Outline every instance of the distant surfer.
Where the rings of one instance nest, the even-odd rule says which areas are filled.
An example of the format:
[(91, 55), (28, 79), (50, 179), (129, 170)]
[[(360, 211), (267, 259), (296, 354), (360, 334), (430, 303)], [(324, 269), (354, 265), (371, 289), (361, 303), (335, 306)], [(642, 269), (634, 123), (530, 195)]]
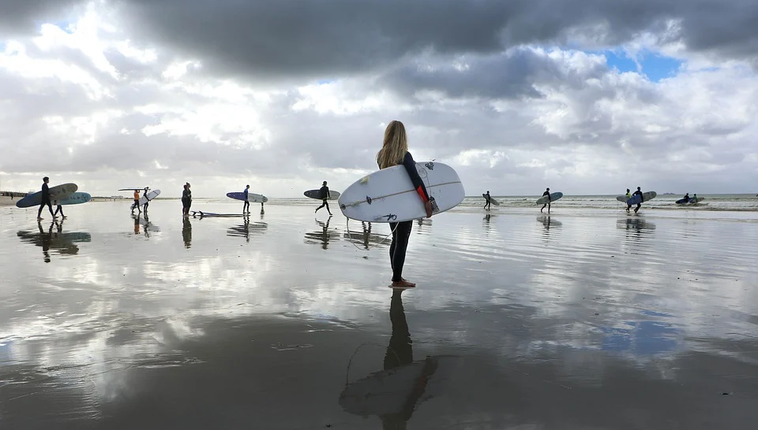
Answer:
[(547, 196), (547, 201), (540, 210), (541, 212), (541, 214), (546, 206), (548, 209), (548, 214), (550, 213), (551, 205), (550, 189), (548, 188), (546, 188), (546, 190), (543, 194), (543, 196)]
[(49, 177), (43, 177), (43, 183), (41, 189), (41, 201), (40, 206), (38, 212), (38, 221), (42, 220), (41, 215), (42, 209), (43, 211), (44, 206), (48, 206), (49, 211), (52, 217), (55, 218), (55, 215), (52, 208), (48, 183), (49, 183)]
[(244, 198), (243, 210), (243, 214), (248, 213), (249, 213), (249, 199), (248, 201), (249, 195), (249, 190), (250, 186), (248, 184), (243, 192)]
[[(432, 217), (432, 201), (423, 182), (418, 173), (413, 157), (408, 151), (407, 138), (405, 128), (402, 122), (393, 120), (388, 125), (385, 130), (382, 149), (378, 152), (376, 157), (379, 168), (383, 169), (402, 164), (408, 173), (412, 183), (424, 205), (427, 218)], [(392, 241), (389, 249), (391, 266), (393, 272), (391, 288), (410, 288), (416, 285), (402, 278), (402, 274), (408, 243), (412, 228), (412, 221), (405, 221), (396, 223), (389, 223), (392, 233)]]
[(693, 197), (688, 201), (691, 203), (698, 203), (698, 198), (696, 193), (694, 195), (693, 193)]
[[(626, 189), (626, 195), (625, 193), (626, 199), (627, 202), (631, 198), (631, 194), (630, 189)], [(626, 210), (628, 212), (630, 211), (631, 207), (631, 205), (627, 203), (627, 207)]]
[(147, 217), (148, 203), (149, 205), (148, 195), (149, 187), (145, 187), (143, 193), (142, 197), (146, 198), (145, 199), (145, 202), (143, 206), (143, 212), (145, 213), (145, 217)]
[[(637, 189), (633, 194), (632, 196), (636, 196), (639, 195), (640, 197), (640, 202), (639, 202), (634, 210), (634, 214), (635, 212), (636, 214), (641, 207), (641, 203), (644, 201), (644, 197), (642, 192), (641, 191), (641, 187), (637, 187)], [(629, 205), (630, 207), (632, 206), (630, 205)]]
[(183, 215), (188, 218), (189, 214), (192, 200), (190, 186), (189, 182), (185, 183), (182, 195)]
[(133, 204), (131, 207), (131, 211), (132, 215), (135, 208), (138, 210), (138, 213), (141, 213), (139, 202), (140, 198), (139, 190), (135, 189), (133, 195)]
[(319, 195), (322, 200), (322, 205), (316, 208), (315, 212), (319, 212), (317, 211), (325, 206), (330, 216), (332, 215), (327, 201), (331, 196), (327, 185), (327, 181), (323, 181), (322, 186), (319, 191)]
[(484, 197), (485, 197), (485, 202), (484, 209), (486, 210), (490, 210), (491, 206), (491, 198), (490, 193), (491, 192), (487, 191)]
[(689, 203), (691, 200), (689, 194), (690, 193), (686, 193), (682, 200), (683, 200), (683, 203)]

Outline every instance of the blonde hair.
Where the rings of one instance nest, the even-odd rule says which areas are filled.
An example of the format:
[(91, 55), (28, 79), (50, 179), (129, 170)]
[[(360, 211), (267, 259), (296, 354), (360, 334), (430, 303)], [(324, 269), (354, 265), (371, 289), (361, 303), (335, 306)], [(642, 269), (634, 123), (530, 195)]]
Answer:
[(377, 154), (377, 163), (381, 169), (394, 166), (402, 163), (403, 159), (408, 151), (408, 146), (405, 128), (402, 122), (393, 119), (388, 125), (385, 130), (382, 149)]

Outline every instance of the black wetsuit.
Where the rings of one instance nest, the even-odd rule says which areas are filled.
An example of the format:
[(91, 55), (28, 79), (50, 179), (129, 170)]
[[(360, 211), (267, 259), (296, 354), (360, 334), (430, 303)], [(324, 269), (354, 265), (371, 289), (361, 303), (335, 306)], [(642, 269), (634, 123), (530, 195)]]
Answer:
[(143, 191), (143, 196), (141, 197), (144, 197), (146, 201), (144, 205), (143, 206), (143, 212), (147, 213), (148, 206), (149, 202), (147, 195), (148, 194), (148, 190), (146, 189), (144, 190)]
[(243, 213), (248, 212), (249, 212), (249, 202), (248, 200), (249, 192), (247, 188), (243, 191), (244, 196)]
[(53, 211), (51, 202), (50, 198), (49, 187), (46, 183), (43, 183), (41, 190), (41, 201), (40, 206), (38, 212), (38, 218), (41, 218), (41, 213), (44, 207), (44, 206), (48, 206), (50, 214), (54, 217), (55, 215)]
[(184, 214), (188, 215), (190, 210), (192, 198), (191, 197), (191, 190), (188, 188), (183, 189), (182, 200)]
[[(392, 230), (392, 240), (389, 251), (391, 265), (393, 272), (392, 282), (398, 282), (402, 280), (402, 274), (408, 243), (412, 228), (412, 221), (406, 221), (395, 223), (389, 223)], [(429, 200), (429, 195), (423, 182), (417, 171), (415, 162), (408, 151), (405, 155), (402, 163), (410, 177), (412, 183), (417, 192), (420, 196), (424, 195), (425, 200)]]
[(487, 210), (490, 206), (491, 208), (491, 200), (490, 195), (488, 192), (486, 195), (485, 193), (485, 197), (486, 203), (485, 201), (484, 209)]
[(634, 210), (635, 214), (641, 207), (641, 203), (644, 201), (644, 197), (642, 192), (640, 191), (642, 190), (637, 190), (631, 195), (634, 196), (639, 195), (641, 198), (640, 204), (639, 202)]
[(330, 215), (332, 215), (330, 211), (330, 209), (327, 200), (329, 197), (329, 188), (326, 186), (322, 186), (319, 191), (319, 194), (322, 199), (322, 205), (318, 207), (315, 211), (316, 212), (322, 208), (325, 207)]
[(542, 196), (548, 196), (548, 200), (547, 203), (545, 203), (541, 209), (541, 213), (545, 207), (548, 206), (548, 209), (550, 213), (550, 208), (551, 200), (549, 191), (546, 190), (543, 194)]

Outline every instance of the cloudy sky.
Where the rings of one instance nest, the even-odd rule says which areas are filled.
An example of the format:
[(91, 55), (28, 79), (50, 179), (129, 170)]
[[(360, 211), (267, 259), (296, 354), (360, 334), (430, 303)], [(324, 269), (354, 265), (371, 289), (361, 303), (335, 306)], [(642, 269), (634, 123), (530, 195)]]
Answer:
[(753, 0), (348, 0), (127, 0), (105, 1), (51, 0), (3, 0), (0, 6), (0, 190), (37, 190), (42, 176), (49, 175), (53, 183), (74, 182), (93, 195), (116, 195), (116, 188), (149, 185), (177, 197), (185, 180), (192, 182), (194, 196), (213, 197), (251, 185), (253, 191), (276, 197), (294, 197), (326, 180), (338, 191), (373, 169), (386, 122), (397, 118), (407, 125), (413, 157), (449, 163), (458, 171), (470, 196), (490, 189), (495, 195), (538, 194), (547, 186), (568, 194), (616, 193), (637, 185), (660, 192), (758, 192), (758, 4)]

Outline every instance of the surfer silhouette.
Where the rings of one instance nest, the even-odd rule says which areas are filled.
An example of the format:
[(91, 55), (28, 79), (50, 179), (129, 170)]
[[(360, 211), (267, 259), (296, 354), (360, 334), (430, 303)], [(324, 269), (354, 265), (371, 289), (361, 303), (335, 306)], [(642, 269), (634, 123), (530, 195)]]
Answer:
[(635, 212), (636, 214), (641, 207), (641, 203), (644, 201), (644, 197), (642, 192), (641, 191), (641, 187), (637, 187), (637, 189), (633, 194), (633, 196), (639, 195), (640, 197), (640, 202), (639, 202), (634, 210), (634, 214)]
[(182, 196), (183, 214), (186, 218), (189, 216), (192, 198), (190, 189), (190, 185), (187, 181), (184, 186)]
[(145, 198), (145, 202), (143, 206), (143, 211), (145, 214), (146, 217), (147, 215), (147, 211), (149, 202), (148, 197), (148, 192), (149, 188), (147, 187), (145, 187), (143, 193), (143, 197)]
[(332, 215), (327, 200), (331, 197), (328, 186), (327, 185), (327, 181), (323, 181), (322, 187), (321, 187), (319, 191), (321, 199), (322, 199), (322, 205), (317, 208), (316, 208), (315, 212), (318, 212), (321, 208), (326, 207), (327, 210), (330, 216)]
[(49, 177), (43, 177), (43, 183), (41, 189), (41, 202), (38, 211), (38, 215), (37, 219), (42, 221), (41, 214), (44, 207), (47, 206), (52, 217), (55, 218), (55, 214), (53, 212), (52, 206), (50, 198), (49, 186), (48, 185), (49, 181)]
[(484, 197), (485, 197), (485, 202), (486, 200), (484, 207), (485, 210), (490, 210), (491, 206), (491, 198), (490, 193), (491, 192), (487, 191)]
[[(406, 130), (402, 122), (393, 119), (388, 125), (385, 130), (382, 148), (377, 154), (376, 158), (379, 168), (383, 169), (403, 164), (417, 193), (422, 201), (428, 218), (432, 216), (432, 200), (416, 168), (415, 162), (408, 149)], [(409, 239), (413, 224), (411, 220), (401, 222), (389, 222), (392, 233), (392, 240), (389, 251), (391, 267), (393, 272), (391, 288), (411, 288), (417, 285), (402, 278), (402, 273)]]
[(60, 211), (61, 218), (64, 219), (67, 217), (64, 215), (62, 205), (61, 206), (57, 200), (55, 201), (56, 207), (56, 211), (55, 209), (54, 215), (57, 215)]
[(249, 190), (250, 186), (246, 184), (246, 188), (243, 192), (244, 197), (243, 210), (243, 214), (248, 213), (249, 213), (249, 199), (248, 201), (249, 195)]
[(135, 189), (133, 195), (133, 204), (131, 207), (131, 213), (133, 214), (135, 207), (138, 211), (138, 213), (141, 213), (139, 202), (140, 199), (139, 190)]
[[(626, 192), (626, 199), (627, 201), (631, 198), (631, 194), (630, 189), (627, 189)], [(627, 203), (627, 207), (626, 211), (629, 212), (631, 208), (631, 204), (629, 204)]]
[(540, 210), (542, 213), (544, 209), (546, 206), (548, 209), (548, 214), (550, 213), (551, 205), (550, 189), (548, 188), (547, 187), (545, 192), (543, 192), (543, 196), (547, 196), (547, 201)]

